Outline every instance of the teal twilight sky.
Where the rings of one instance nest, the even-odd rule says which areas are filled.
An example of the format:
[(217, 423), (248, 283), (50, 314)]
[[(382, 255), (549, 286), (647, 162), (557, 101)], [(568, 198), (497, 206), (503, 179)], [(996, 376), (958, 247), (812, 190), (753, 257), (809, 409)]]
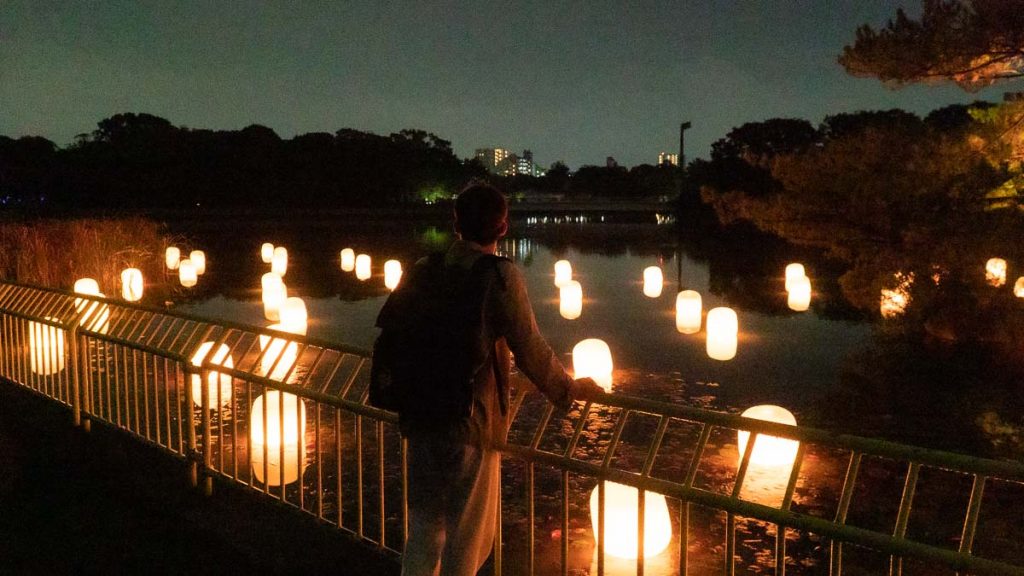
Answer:
[(148, 112), (189, 128), (238, 129), (254, 123), (268, 126), (285, 138), (301, 133), (351, 128), (385, 134), (405, 128), (423, 128), (451, 141), (456, 152), (466, 158), (478, 147), (531, 148), (538, 163), (601, 164), (611, 155), (624, 165), (655, 162), (658, 151), (676, 151), (680, 121), (694, 123), (687, 135), (687, 156), (707, 156), (711, 143), (742, 123), (776, 117), (801, 117), (817, 124), (826, 114), (898, 107), (921, 114), (949, 103), (999, 99), (1005, 90), (1022, 90), (1019, 82), (969, 95), (953, 86), (914, 86), (893, 92), (875, 80), (848, 77), (835, 60), (860, 23), (883, 24), (902, 4), (912, 15), (920, 11), (919, 0), (903, 2), (873, 0), (650, 2), (233, 2), (4, 0), (0, 2), (0, 135), (42, 135), (66, 146), (76, 135), (93, 130), (98, 120), (119, 112)]

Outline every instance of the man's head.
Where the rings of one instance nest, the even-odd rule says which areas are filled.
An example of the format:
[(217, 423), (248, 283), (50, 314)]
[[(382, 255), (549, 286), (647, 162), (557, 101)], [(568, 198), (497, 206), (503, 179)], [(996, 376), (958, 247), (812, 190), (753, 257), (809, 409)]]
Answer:
[(503, 236), (507, 230), (508, 205), (505, 196), (496, 188), (487, 183), (472, 182), (459, 193), (455, 202), (455, 228), (462, 239), (485, 246), (493, 243)]

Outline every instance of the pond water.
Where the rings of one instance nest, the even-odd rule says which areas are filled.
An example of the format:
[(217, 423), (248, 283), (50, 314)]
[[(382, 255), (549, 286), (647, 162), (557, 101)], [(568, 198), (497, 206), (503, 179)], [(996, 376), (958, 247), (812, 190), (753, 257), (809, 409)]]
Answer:
[[(757, 404), (778, 404), (791, 410), (800, 424), (987, 456), (1019, 456), (1022, 394), (1020, 362), (1007, 362), (997, 351), (976, 343), (938, 343), (894, 328), (899, 321), (880, 322), (876, 313), (856, 310), (845, 300), (836, 282), (843, 268), (816, 253), (744, 229), (724, 230), (706, 223), (677, 222), (663, 215), (604, 215), (517, 216), (501, 250), (523, 269), (541, 330), (568, 368), (573, 345), (586, 338), (601, 338), (609, 344), (615, 361), (615, 389), (735, 413)], [(269, 269), (259, 258), (260, 243), (268, 241), (289, 249), (288, 291), (305, 299), (309, 313), (309, 335), (369, 349), (376, 334), (374, 320), (389, 291), (383, 285), (383, 261), (397, 257), (406, 268), (429, 251), (443, 248), (451, 239), (447, 222), (363, 217), (232, 221), (196, 220), (169, 226), (186, 246), (206, 249), (209, 270), (193, 291), (177, 290), (172, 298), (178, 311), (265, 326), (259, 289), (260, 275)], [(701, 293), (705, 311), (716, 306), (731, 306), (738, 314), (740, 335), (735, 359), (715, 361), (706, 354), (704, 332), (687, 336), (676, 331), (674, 316), (675, 294), (683, 288)], [(584, 302), (581, 318), (569, 321), (560, 316), (552, 265), (563, 257), (572, 263), (574, 278), (583, 286)], [(809, 312), (794, 312), (787, 309), (783, 267), (790, 261), (803, 261), (815, 289)], [(346, 246), (373, 256), (374, 276), (363, 283), (339, 268), (339, 251)], [(642, 287), (643, 268), (660, 265), (666, 282), (659, 298), (645, 297)]]

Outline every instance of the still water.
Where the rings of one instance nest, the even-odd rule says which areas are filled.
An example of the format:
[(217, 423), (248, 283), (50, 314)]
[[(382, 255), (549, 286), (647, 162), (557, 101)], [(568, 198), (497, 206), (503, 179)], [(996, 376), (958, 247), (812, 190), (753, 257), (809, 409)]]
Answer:
[[(610, 345), (615, 363), (614, 390), (735, 413), (757, 404), (778, 404), (792, 411), (800, 424), (986, 456), (1020, 457), (1022, 391), (1020, 367), (980, 344), (937, 344), (903, 333), (870, 312), (850, 307), (836, 284), (843, 267), (816, 254), (748, 231), (732, 231), (679, 222), (654, 214), (629, 216), (518, 217), (500, 249), (523, 269), (540, 328), (568, 368), (573, 345), (586, 338), (601, 338)], [(396, 257), (406, 268), (427, 252), (443, 248), (452, 239), (445, 221), (344, 219), (292, 222), (252, 221), (231, 223), (198, 221), (170, 226), (186, 245), (206, 249), (209, 271), (189, 294), (179, 290), (174, 298), (178, 311), (266, 326), (259, 294), (260, 275), (270, 268), (259, 259), (260, 244), (266, 240), (289, 249), (288, 293), (305, 299), (309, 313), (309, 335), (369, 349), (376, 334), (374, 320), (389, 291), (383, 286), (383, 262)], [(705, 332), (686, 336), (675, 331), (675, 294), (684, 288), (700, 292), (705, 312), (715, 306), (731, 306), (739, 316), (738, 352), (732, 361), (712, 360), (705, 351)], [(558, 259), (568, 259), (584, 293), (583, 313), (576, 321), (560, 317), (553, 267)], [(786, 306), (784, 267), (789, 261), (803, 261), (814, 290), (810, 311), (793, 313)], [(339, 268), (339, 251), (347, 246), (372, 256), (374, 276), (363, 283)], [(643, 295), (643, 269), (653, 265), (662, 267), (665, 280), (661, 296), (652, 299)]]

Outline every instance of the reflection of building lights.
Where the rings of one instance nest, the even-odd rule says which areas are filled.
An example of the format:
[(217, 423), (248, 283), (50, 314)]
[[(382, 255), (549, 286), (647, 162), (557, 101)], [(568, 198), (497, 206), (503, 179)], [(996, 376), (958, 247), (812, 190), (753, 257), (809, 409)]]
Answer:
[(612, 384), (613, 362), (609, 346), (603, 340), (591, 338), (583, 340), (575, 345), (572, 352), (574, 374), (574, 378), (590, 377), (607, 392), (611, 392)]
[(582, 289), (580, 283), (576, 281), (570, 280), (559, 288), (560, 296), (560, 314), (563, 318), (571, 320), (578, 318), (581, 314), (582, 308)]
[[(639, 493), (637, 488), (609, 481), (604, 483), (605, 487), (604, 518), (604, 548), (606, 553), (619, 558), (636, 559), (639, 555), (638, 515)], [(651, 491), (644, 491), (644, 558), (656, 556), (668, 547), (672, 537), (672, 526), (665, 496)], [(590, 499), (591, 518), (595, 541), (599, 535), (599, 485), (593, 489)]]
[(643, 274), (643, 292), (645, 296), (652, 298), (656, 298), (660, 296), (663, 288), (663, 276), (661, 268), (657, 266), (651, 266), (644, 269)]
[(986, 280), (991, 286), (999, 287), (1005, 284), (1007, 272), (1007, 264), (1005, 259), (999, 258), (992, 258), (987, 261), (985, 268), (986, 272)]
[(904, 313), (911, 300), (910, 292), (909, 292), (914, 280), (914, 274), (895, 273), (894, 277), (897, 283), (895, 287), (881, 290), (880, 307), (880, 313), (883, 318), (889, 319), (900, 315)]

